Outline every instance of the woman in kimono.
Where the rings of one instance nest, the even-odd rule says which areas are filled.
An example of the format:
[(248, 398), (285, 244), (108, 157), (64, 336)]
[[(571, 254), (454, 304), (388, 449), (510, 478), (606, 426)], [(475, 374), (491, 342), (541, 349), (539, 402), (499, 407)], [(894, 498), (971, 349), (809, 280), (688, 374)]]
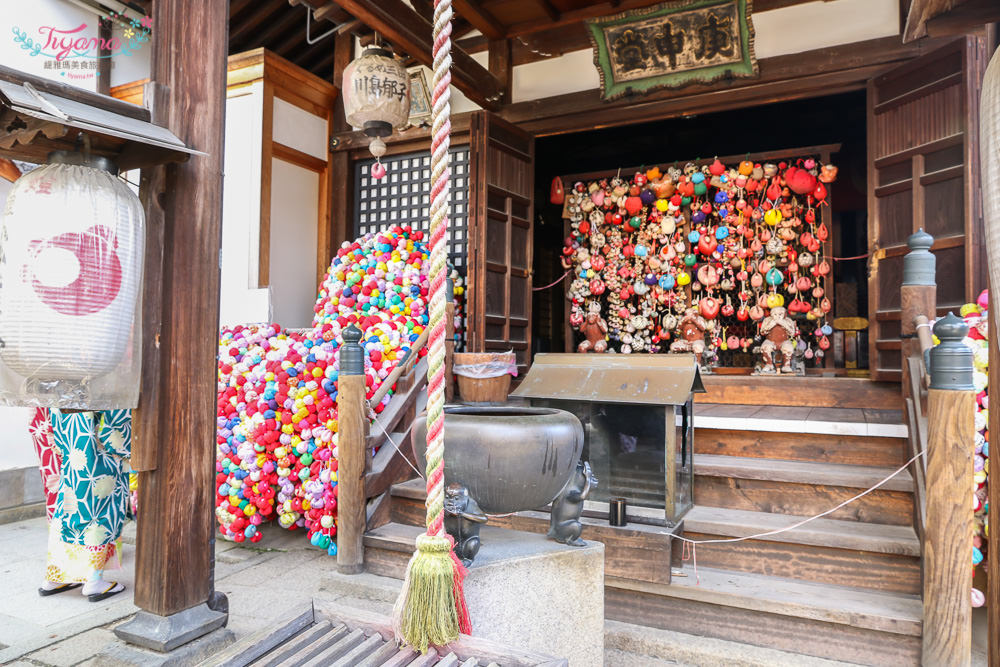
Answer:
[(50, 527), (45, 581), (39, 591), (39, 595), (46, 596), (80, 587), (90, 601), (97, 602), (123, 591), (124, 585), (104, 580), (104, 570), (120, 567), (120, 538), (125, 521), (130, 514), (128, 466), (125, 461), (130, 457), (131, 439), (131, 419), (128, 409), (91, 412), (70, 412), (53, 409), (51, 413), (52, 433), (61, 458), (61, 477), (55, 511)]
[(39, 407), (34, 409), (29, 425), (29, 432), (39, 460), (39, 467), (46, 498), (46, 512), (47, 520), (51, 522), (57, 501), (60, 476), (61, 460), (53, 439), (51, 424), (48, 409)]

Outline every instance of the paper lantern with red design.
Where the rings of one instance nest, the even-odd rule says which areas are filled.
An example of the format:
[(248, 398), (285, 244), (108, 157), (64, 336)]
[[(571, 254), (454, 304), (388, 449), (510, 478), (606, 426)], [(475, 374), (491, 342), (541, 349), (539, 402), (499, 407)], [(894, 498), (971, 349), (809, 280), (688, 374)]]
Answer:
[(138, 376), (137, 320), (145, 236), (144, 212), (136, 194), (117, 175), (117, 169), (106, 159), (61, 152), (50, 155), (50, 163), (18, 178), (8, 197), (0, 236), (3, 240), (0, 266), (0, 401), (14, 404), (97, 409), (134, 406), (138, 386), (129, 380)]

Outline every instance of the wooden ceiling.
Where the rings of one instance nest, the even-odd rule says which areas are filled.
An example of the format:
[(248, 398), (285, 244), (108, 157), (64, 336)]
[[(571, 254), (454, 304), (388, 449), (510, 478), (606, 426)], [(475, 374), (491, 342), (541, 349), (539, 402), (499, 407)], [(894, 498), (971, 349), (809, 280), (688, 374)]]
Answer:
[[(665, 0), (452, 0), (455, 12), (452, 35), (455, 44), (453, 74), (456, 86), (484, 107), (494, 109), (504, 102), (505, 79), (511, 67), (590, 47), (585, 21), (658, 4)], [(334, 34), (355, 35), (364, 43), (373, 39), (374, 31), (412, 63), (429, 64), (433, 0), (322, 0), (230, 0), (230, 28), (229, 49), (231, 54), (264, 47), (328, 81), (333, 77), (335, 55)], [(926, 31), (924, 24), (948, 5), (956, 6), (950, 13), (975, 14), (976, 20), (1000, 13), (1000, 0), (912, 0), (906, 34), (911, 39)], [(754, 14), (810, 1), (806, 0), (753, 0)], [(468, 54), (491, 50), (489, 71), (471, 59)], [(306, 17), (312, 11), (311, 39), (332, 31), (330, 35), (310, 45), (306, 35)], [(941, 23), (948, 19), (943, 15), (934, 21)], [(496, 76), (498, 66), (505, 74)]]
[[(264, 47), (307, 70), (330, 81), (333, 71), (334, 51), (332, 34), (310, 46), (306, 36), (307, 16), (311, 8), (304, 3), (291, 3), (287, 0), (229, 0), (229, 53), (233, 54)], [(327, 20), (312, 20), (311, 31), (313, 39), (334, 28), (329, 21), (339, 25), (352, 21), (353, 17), (333, 5), (322, 17)], [(345, 32), (352, 28), (364, 28), (359, 23), (343, 26)], [(320, 6), (326, 3), (313, 3)]]
[[(468, 53), (486, 51), (491, 40), (511, 40), (514, 64), (518, 65), (589, 47), (584, 20), (658, 4), (661, 0), (454, 0), (453, 38), (458, 46)], [(334, 52), (332, 35), (312, 45), (306, 40), (306, 13), (314, 10), (311, 32), (313, 38), (335, 28), (341, 33), (355, 34), (364, 42), (372, 38), (373, 28), (354, 17), (347, 8), (356, 3), (337, 0), (230, 0), (230, 53), (234, 54), (263, 46), (328, 81), (333, 74)], [(429, 23), (433, 14), (433, 0), (410, 0), (409, 4), (417, 14)], [(806, 0), (754, 0), (755, 11), (764, 11)], [(378, 0), (365, 0), (358, 4), (379, 5)]]

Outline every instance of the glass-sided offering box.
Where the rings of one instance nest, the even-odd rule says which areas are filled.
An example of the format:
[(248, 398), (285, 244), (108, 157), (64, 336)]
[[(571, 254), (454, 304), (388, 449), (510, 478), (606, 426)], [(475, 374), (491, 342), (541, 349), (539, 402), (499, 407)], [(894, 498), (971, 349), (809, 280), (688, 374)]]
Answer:
[(705, 392), (694, 355), (679, 354), (660, 355), (588, 354), (537, 354), (528, 373), (513, 395), (527, 399), (532, 406), (560, 408), (575, 414), (584, 426), (585, 442), (582, 460), (589, 461), (598, 482), (585, 505), (585, 510), (607, 513), (611, 499), (625, 498), (630, 519), (675, 525), (692, 505), (693, 469), (693, 394)]

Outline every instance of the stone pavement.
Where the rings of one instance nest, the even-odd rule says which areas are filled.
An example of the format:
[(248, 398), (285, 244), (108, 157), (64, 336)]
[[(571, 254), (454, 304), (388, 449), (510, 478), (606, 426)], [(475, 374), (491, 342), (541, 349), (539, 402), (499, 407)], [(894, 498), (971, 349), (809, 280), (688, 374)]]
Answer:
[[(134, 575), (134, 523), (125, 529), (122, 571), (107, 571), (106, 577), (126, 584), (126, 592), (99, 603), (91, 603), (76, 590), (42, 599), (36, 592), (44, 573), (47, 527), (44, 517), (0, 525), (0, 578), (6, 592), (0, 600), (0, 664), (69, 666), (99, 664), (92, 657), (111, 642), (117, 641), (111, 630), (137, 611), (132, 599)], [(216, 588), (228, 595), (230, 606), (229, 628), (235, 633), (237, 640), (285, 616), (285, 612), (313, 600), (335, 602), (388, 615), (401, 582), (367, 574), (345, 577), (335, 572), (335, 558), (308, 544), (303, 532), (291, 533), (273, 525), (265, 527), (261, 543), (244, 546), (222, 541), (216, 543)]]
[[(40, 517), (0, 526), (0, 579), (5, 589), (0, 601), (0, 665), (99, 666), (94, 656), (110, 643), (117, 641), (111, 630), (137, 611), (132, 599), (134, 556), (134, 524), (125, 529), (124, 570), (107, 573), (110, 578), (124, 582), (128, 590), (101, 603), (91, 603), (76, 591), (45, 598), (38, 597), (37, 588), (43, 576), (48, 524)], [(342, 576), (335, 571), (335, 558), (309, 545), (301, 532), (291, 533), (269, 524), (260, 543), (246, 546), (220, 541), (216, 544), (216, 588), (227, 594), (231, 606), (229, 626), (238, 640), (286, 617), (311, 600), (319, 607), (328, 602), (389, 615), (401, 582), (369, 574)], [(829, 661), (807, 661), (802, 657), (735, 643), (606, 621), (605, 665), (612, 667), (651, 667), (663, 665), (725, 665), (729, 667), (800, 667), (806, 664), (842, 664)], [(985, 665), (985, 608), (975, 610), (973, 666)]]

